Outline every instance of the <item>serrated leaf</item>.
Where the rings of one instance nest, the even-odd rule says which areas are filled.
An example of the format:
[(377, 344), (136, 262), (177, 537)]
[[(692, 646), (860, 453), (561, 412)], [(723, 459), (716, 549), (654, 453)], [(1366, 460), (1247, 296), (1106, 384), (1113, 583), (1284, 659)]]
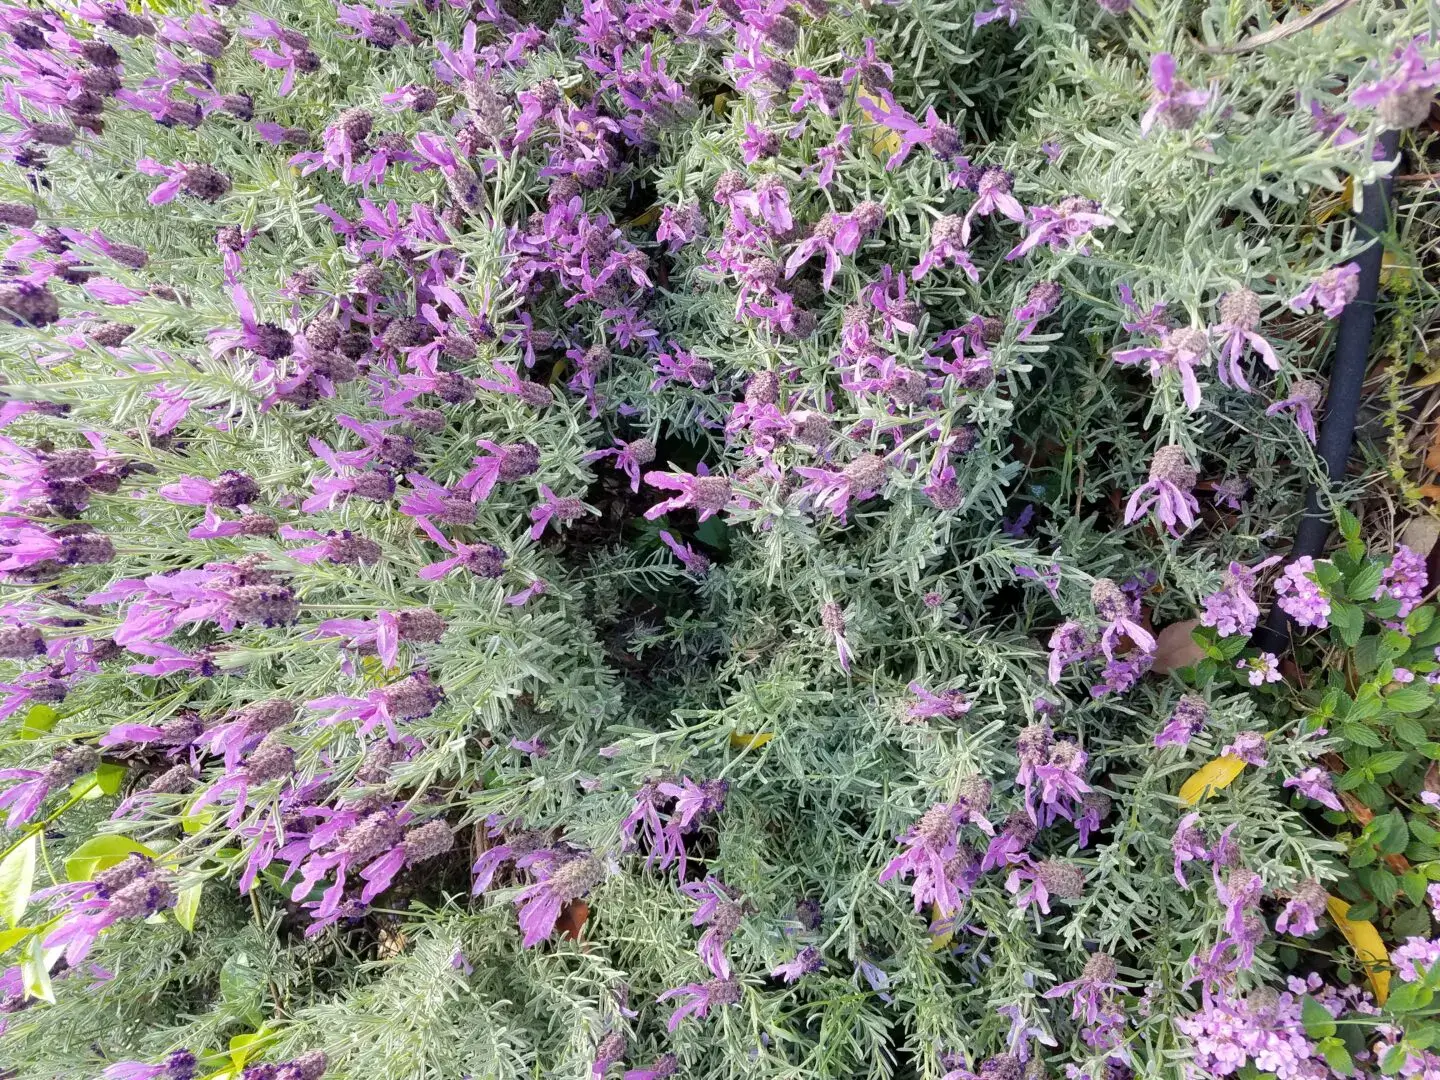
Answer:
[(204, 883), (202, 881), (180, 890), (177, 895), (173, 913), (177, 923), (187, 931), (193, 932)]
[(1381, 746), (1382, 742), (1379, 735), (1363, 723), (1346, 721), (1338, 725), (1337, 732), (1343, 739), (1357, 745), (1372, 748), (1377, 748)]
[(1333, 1036), (1338, 1028), (1334, 1019), (1328, 1010), (1312, 997), (1306, 995), (1302, 1000), (1302, 1023), (1306, 1032), (1311, 1038), (1316, 1040)]
[(1350, 599), (1362, 601), (1371, 599), (1380, 583), (1383, 573), (1383, 565), (1377, 561), (1372, 561), (1365, 565), (1346, 581), (1346, 594)]
[(1407, 714), (1420, 712), (1430, 707), (1434, 700), (1434, 696), (1431, 692), (1414, 687), (1403, 687), (1385, 697), (1385, 706), (1389, 711)]
[(1414, 719), (1402, 716), (1395, 719), (1391, 724), (1391, 729), (1398, 741), (1412, 747), (1418, 747), (1427, 741), (1428, 735), (1424, 726)]
[(1193, 806), (1214, 793), (1229, 786), (1244, 770), (1246, 762), (1232, 755), (1225, 755), (1210, 761), (1194, 772), (1181, 786), (1178, 795), (1182, 802)]
[(1354, 1068), (1351, 1056), (1343, 1042), (1336, 1038), (1331, 1037), (1321, 1041), (1319, 1048), (1331, 1070), (1342, 1075), (1348, 1075), (1352, 1073)]
[(1389, 996), (1390, 977), (1388, 952), (1374, 925), (1370, 921), (1350, 918), (1352, 907), (1344, 901), (1330, 895), (1327, 899), (1327, 910), (1333, 922), (1354, 951), (1357, 958), (1364, 967), (1377, 1003), (1384, 1004)]
[(93, 837), (79, 846), (65, 861), (66, 878), (71, 882), (92, 881), (96, 873), (122, 862), (132, 853), (139, 853), (153, 858), (156, 854), (153, 850), (126, 837), (111, 834)]
[(0, 915), (11, 928), (17, 926), (23, 917), (32, 891), (40, 838), (38, 832), (32, 832), (9, 852), (0, 863)]
[(1402, 982), (1398, 989), (1390, 995), (1387, 1005), (1390, 1010), (1397, 1013), (1413, 1012), (1425, 1008), (1433, 998), (1433, 992), (1421, 982)]
[(1401, 767), (1408, 760), (1409, 755), (1402, 751), (1382, 751), (1371, 756), (1365, 765), (1365, 769), (1373, 776), (1384, 775)]
[(1423, 633), (1429, 629), (1435, 620), (1435, 608), (1430, 605), (1425, 605), (1415, 609), (1406, 617), (1405, 622), (1406, 633), (1412, 638)]
[(1337, 528), (1343, 538), (1348, 540), (1358, 538), (1360, 530), (1360, 521), (1351, 511), (1342, 506), (1336, 506), (1335, 513)]

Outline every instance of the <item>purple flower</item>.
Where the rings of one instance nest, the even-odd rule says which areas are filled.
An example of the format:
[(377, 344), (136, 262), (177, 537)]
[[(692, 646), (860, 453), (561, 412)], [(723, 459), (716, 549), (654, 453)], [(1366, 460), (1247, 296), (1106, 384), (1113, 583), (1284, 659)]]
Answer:
[(931, 228), (929, 247), (911, 273), (911, 280), (919, 281), (935, 267), (950, 264), (963, 272), (973, 282), (979, 282), (979, 273), (964, 245), (963, 235), (967, 230), (966, 220), (956, 215), (945, 215), (936, 219)]
[(658, 1003), (680, 998), (680, 1003), (667, 1022), (667, 1029), (673, 1033), (688, 1016), (707, 1017), (711, 1011), (738, 1003), (743, 995), (743, 985), (736, 979), (715, 978), (702, 983), (692, 983), (666, 991), (657, 998)]
[(1087, 660), (1094, 656), (1097, 643), (1092, 642), (1084, 626), (1076, 621), (1066, 621), (1055, 628), (1048, 641), (1049, 651), (1048, 676), (1051, 683), (1058, 683), (1066, 666)]
[(1279, 669), (1279, 659), (1274, 653), (1262, 652), (1258, 656), (1237, 661), (1236, 669), (1247, 672), (1247, 679), (1250, 685), (1257, 686), (1282, 681), (1282, 676)]
[(1148, 362), (1148, 373), (1152, 379), (1158, 379), (1171, 370), (1178, 375), (1181, 383), (1182, 397), (1188, 409), (1193, 410), (1199, 407), (1202, 399), (1201, 388), (1194, 368), (1209, 361), (1209, 334), (1201, 328), (1180, 328), (1163, 331), (1159, 346), (1140, 346), (1116, 351), (1112, 357), (1116, 364), (1125, 365)]
[(1015, 340), (1026, 340), (1031, 336), (1039, 322), (1055, 311), (1062, 297), (1061, 287), (1053, 282), (1041, 282), (1032, 287), (1028, 292), (1024, 303), (1012, 312), (1012, 318), (1021, 325)]
[(583, 458), (587, 463), (614, 456), (616, 468), (624, 471), (630, 480), (632, 492), (638, 492), (640, 484), (640, 468), (654, 460), (656, 455), (656, 446), (650, 438), (642, 438), (629, 442), (617, 440), (614, 448), (588, 452)]
[(1097, 614), (1105, 624), (1099, 643), (1106, 657), (1114, 658), (1117, 646), (1123, 638), (1128, 638), (1141, 653), (1152, 653), (1156, 646), (1156, 640), (1145, 627), (1138, 622), (1140, 615), (1140, 602), (1109, 578), (1098, 578), (1091, 587), (1091, 600)]
[(679, 1061), (677, 1056), (671, 1052), (661, 1055), (649, 1068), (629, 1070), (624, 1074), (623, 1080), (666, 1080), (675, 1075), (679, 1068)]
[(808, 481), (795, 493), (795, 497), (807, 505), (827, 509), (844, 524), (851, 500), (861, 501), (879, 493), (885, 487), (887, 467), (885, 459), (876, 454), (862, 454), (839, 470), (798, 466), (794, 470)]
[(963, 692), (957, 689), (943, 690), (937, 694), (928, 690), (917, 681), (912, 681), (907, 688), (916, 699), (907, 709), (907, 715), (914, 719), (927, 719), (934, 718), (957, 719), (969, 712), (972, 706)]
[(1153, 86), (1153, 103), (1141, 119), (1140, 128), (1142, 134), (1148, 134), (1156, 122), (1172, 130), (1182, 130), (1191, 127), (1210, 98), (1210, 93), (1191, 89), (1186, 83), (1175, 78), (1176, 66), (1173, 56), (1168, 53), (1158, 53), (1151, 60), (1150, 75)]
[(1186, 746), (1190, 740), (1203, 726), (1210, 716), (1209, 706), (1205, 699), (1197, 694), (1188, 693), (1181, 696), (1166, 725), (1155, 737), (1154, 743), (1157, 748), (1171, 745)]
[(1286, 779), (1281, 786), (1285, 788), (1295, 788), (1302, 795), (1334, 811), (1341, 812), (1344, 808), (1335, 793), (1330, 775), (1327, 770), (1319, 766), (1311, 766), (1302, 771), (1299, 776)]
[(1222, 296), (1217, 303), (1220, 321), (1211, 328), (1211, 333), (1221, 337), (1220, 356), (1217, 372), (1222, 383), (1250, 392), (1242, 364), (1247, 348), (1253, 349), (1271, 371), (1280, 371), (1280, 364), (1272, 346), (1257, 330), (1260, 323), (1261, 305), (1260, 298), (1248, 288), (1241, 287)]
[(726, 477), (675, 472), (649, 471), (644, 474), (645, 483), (653, 487), (681, 493), (652, 506), (644, 515), (647, 520), (653, 520), (674, 509), (694, 508), (701, 522), (725, 509), (730, 503), (732, 494), (731, 483)]
[(1317, 917), (1326, 911), (1328, 896), (1323, 886), (1313, 878), (1302, 882), (1293, 890), (1284, 909), (1276, 921), (1275, 928), (1277, 933), (1291, 933), (1297, 937), (1315, 933), (1319, 928)]
[(520, 909), (518, 919), (523, 935), (522, 946), (529, 948), (548, 938), (552, 933), (563, 908), (570, 902), (586, 895), (604, 879), (606, 871), (604, 863), (596, 856), (588, 854), (576, 854), (568, 856), (551, 856), (535, 859), (527, 866), (538, 880), (518, 893), (514, 901)]
[(1290, 308), (1298, 313), (1306, 312), (1318, 302), (1327, 318), (1333, 318), (1339, 316), (1347, 304), (1353, 300), (1359, 291), (1359, 264), (1353, 262), (1327, 269), (1313, 282), (1289, 301)]
[(1417, 982), (1422, 980), (1428, 972), (1436, 963), (1440, 963), (1440, 941), (1427, 940), (1420, 937), (1409, 937), (1405, 943), (1391, 952), (1390, 957), (1399, 978), (1404, 982)]
[(1250, 731), (1237, 732), (1232, 742), (1221, 748), (1221, 755), (1235, 757), (1249, 765), (1258, 767), (1266, 765), (1266, 740), (1262, 733)]
[(694, 926), (709, 926), (699, 942), (699, 955), (717, 979), (730, 979), (731, 969), (724, 949), (738, 928), (745, 912), (745, 907), (736, 897), (734, 891), (709, 874), (702, 881), (685, 883), (680, 886), (681, 893), (700, 903), (691, 921)]
[(1397, 601), (1400, 605), (1396, 616), (1403, 618), (1411, 613), (1423, 597), (1428, 581), (1425, 556), (1403, 544), (1397, 547), (1390, 564), (1383, 570), (1381, 582), (1372, 598), (1378, 600), (1388, 597)]
[(1010, 26), (1014, 27), (1025, 10), (1025, 0), (995, 0), (995, 7), (989, 11), (976, 12), (973, 18), (973, 24), (977, 28), (997, 20), (1006, 20)]
[(980, 173), (976, 186), (977, 198), (964, 215), (958, 241), (962, 247), (969, 244), (972, 221), (978, 217), (985, 217), (997, 212), (1017, 223), (1023, 223), (1025, 216), (1024, 209), (1011, 192), (1013, 177), (1009, 172), (997, 166), (988, 166)]
[(67, 900), (67, 905), (42, 943), (46, 949), (63, 949), (66, 960), (72, 967), (84, 959), (100, 934), (118, 921), (126, 919), (143, 919), (174, 906), (176, 899), (173, 880), (147, 857), (135, 853), (119, 864), (98, 872), (93, 880), (62, 888), (59, 895)]
[(1015, 782), (1024, 790), (1025, 811), (1039, 827), (1047, 826), (1060, 817), (1070, 820), (1074, 815), (1075, 806), (1090, 789), (1083, 776), (1088, 757), (1072, 739), (1051, 739), (1049, 725), (1042, 722), (1028, 726), (1017, 735), (1017, 752), (1020, 762)]
[(551, 522), (566, 523), (583, 516), (588, 508), (580, 499), (573, 497), (558, 497), (546, 484), (539, 484), (542, 502), (530, 510), (529, 517), (532, 523), (529, 535), (531, 540), (538, 540)]
[(1063, 200), (1054, 207), (1046, 206), (1030, 207), (1027, 211), (1027, 236), (1004, 256), (1006, 261), (1017, 260), (1043, 244), (1054, 252), (1075, 248), (1081, 255), (1089, 252), (1085, 240), (1094, 229), (1116, 224), (1114, 219), (1099, 212), (1099, 205), (1088, 198), (1073, 196)]
[(1429, 114), (1436, 87), (1440, 85), (1440, 61), (1426, 59), (1419, 49), (1416, 39), (1394, 54), (1395, 65), (1388, 75), (1355, 88), (1351, 94), (1351, 102), (1362, 108), (1373, 108), (1380, 123), (1387, 129), (1405, 130), (1423, 123)]
[(711, 560), (702, 553), (696, 551), (692, 545), (680, 542), (669, 532), (660, 529), (659, 538), (681, 562), (689, 572), (701, 577), (711, 569)]
[(823, 962), (819, 949), (812, 946), (804, 946), (792, 960), (779, 965), (770, 972), (771, 978), (779, 978), (788, 983), (796, 982), (805, 975), (819, 970)]
[(906, 849), (889, 862), (878, 878), (883, 883), (896, 877), (913, 876), (911, 888), (915, 911), (919, 912), (926, 904), (933, 904), (940, 918), (948, 918), (956, 912), (978, 874), (973, 857), (958, 839), (960, 816), (956, 806), (940, 802), (928, 810), (917, 823), (900, 838)]
[(1110, 1049), (1118, 1046), (1126, 1017), (1118, 1002), (1118, 994), (1125, 990), (1117, 978), (1117, 968), (1114, 958), (1104, 953), (1094, 953), (1087, 961), (1080, 978), (1054, 987), (1042, 995), (1046, 1000), (1069, 996), (1073, 999), (1071, 1017), (1085, 1025), (1081, 1035), (1087, 1045), (1097, 1049)]
[(1195, 860), (1211, 858), (1211, 854), (1202, 831), (1197, 826), (1200, 815), (1193, 812), (1182, 817), (1172, 838), (1173, 870), (1176, 878), (1182, 888), (1190, 888), (1183, 872), (1184, 863)]
[(1221, 588), (1203, 599), (1203, 610), (1199, 620), (1203, 626), (1215, 628), (1221, 637), (1252, 634), (1258, 621), (1260, 610), (1253, 597), (1257, 577), (1260, 572), (1280, 561), (1280, 556), (1272, 556), (1251, 567), (1232, 561), (1223, 576)]
[(1281, 412), (1288, 411), (1292, 413), (1297, 427), (1313, 445), (1316, 441), (1316, 432), (1314, 411), (1319, 405), (1322, 398), (1322, 388), (1319, 383), (1308, 379), (1294, 379), (1291, 385), (1289, 397), (1275, 402), (1264, 410), (1267, 416), (1274, 416)]
[[(1192, 493), (1197, 475), (1184, 448), (1177, 445), (1167, 445), (1156, 451), (1151, 463), (1148, 481), (1131, 494), (1126, 506), (1124, 522), (1129, 525), (1153, 507), (1159, 520), (1174, 537), (1194, 526), (1199, 505)], [(1177, 521), (1185, 529), (1176, 529)]]
[(1044, 914), (1050, 914), (1050, 899), (1077, 899), (1083, 896), (1085, 873), (1079, 866), (1057, 859), (1049, 859), (1036, 863), (1026, 856), (1013, 864), (1005, 882), (1005, 889), (1016, 897), (1016, 906), (1023, 911), (1033, 904)]
[(1323, 629), (1329, 625), (1328, 619), (1331, 607), (1331, 600), (1327, 590), (1319, 583), (1316, 574), (1316, 563), (1311, 556), (1302, 556), (1289, 563), (1275, 583), (1279, 606), (1301, 626)]
[(183, 1049), (172, 1052), (161, 1063), (151, 1064), (134, 1061), (117, 1063), (106, 1068), (102, 1074), (103, 1080), (192, 1080), (197, 1070), (197, 1059), (192, 1052)]
[(763, 222), (773, 234), (780, 235), (789, 231), (795, 226), (791, 214), (788, 190), (780, 178), (772, 174), (761, 178), (752, 189), (742, 190), (730, 196), (728, 202), (734, 216), (743, 227), (750, 227), (750, 222), (744, 218), (744, 214), (749, 214)]

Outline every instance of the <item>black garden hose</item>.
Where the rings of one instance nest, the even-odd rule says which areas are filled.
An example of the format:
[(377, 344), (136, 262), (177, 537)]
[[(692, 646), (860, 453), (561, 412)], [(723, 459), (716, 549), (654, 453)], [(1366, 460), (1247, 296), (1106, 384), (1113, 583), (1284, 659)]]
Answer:
[[(1383, 253), (1381, 238), (1389, 223), (1391, 183), (1388, 175), (1363, 187), (1363, 206), (1355, 222), (1355, 232), (1371, 241), (1353, 260), (1359, 266), (1358, 293), (1340, 314), (1336, 334), (1336, 349), (1317, 444), (1317, 454), (1324, 463), (1329, 482), (1337, 485), (1344, 477), (1353, 443), (1361, 390), (1367, 367)], [(1306, 505), (1289, 558), (1321, 556), (1333, 525), (1330, 510), (1322, 504), (1320, 488), (1313, 484), (1307, 492)], [(1278, 654), (1290, 643), (1290, 617), (1274, 603), (1264, 624), (1255, 632), (1251, 644), (1260, 649)], [(1397, 153), (1399, 132), (1387, 131), (1379, 138), (1385, 159), (1393, 159)]]

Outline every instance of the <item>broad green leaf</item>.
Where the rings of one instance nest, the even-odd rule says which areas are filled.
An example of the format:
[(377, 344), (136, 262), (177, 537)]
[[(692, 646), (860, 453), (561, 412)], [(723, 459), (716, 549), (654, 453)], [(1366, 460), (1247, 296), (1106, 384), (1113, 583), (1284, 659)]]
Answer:
[(1386, 696), (1385, 705), (1390, 711), (1408, 714), (1420, 712), (1432, 706), (1435, 701), (1434, 695), (1428, 691), (1415, 687), (1404, 687)]
[(1354, 647), (1359, 641), (1364, 631), (1364, 616), (1360, 609), (1351, 604), (1337, 602), (1332, 605), (1329, 618), (1333, 628), (1337, 631), (1344, 644), (1348, 647)]
[(179, 891), (173, 913), (176, 920), (185, 930), (193, 932), (204, 883), (203, 881), (187, 887)]
[(1382, 1058), (1380, 1065), (1381, 1074), (1388, 1076), (1397, 1074), (1406, 1061), (1409, 1052), (1403, 1041), (1391, 1047)]
[(1433, 998), (1433, 992), (1421, 982), (1402, 982), (1398, 989), (1390, 996), (1386, 1006), (1393, 1012), (1402, 1013), (1417, 1011), (1426, 1007)]
[(39, 832), (32, 832), (0, 861), (0, 915), (11, 928), (17, 926), (22, 919), (32, 891), (39, 844)]
[(1392, 731), (1400, 742), (1413, 747), (1418, 747), (1426, 741), (1428, 736), (1424, 726), (1414, 719), (1402, 716), (1395, 719), (1391, 724)]
[(1362, 601), (1371, 599), (1380, 583), (1383, 572), (1383, 566), (1378, 562), (1369, 562), (1364, 566), (1346, 582), (1346, 594), (1350, 599)]
[(1322, 1040), (1319, 1044), (1319, 1048), (1327, 1063), (1334, 1072), (1344, 1075), (1348, 1075), (1353, 1072), (1353, 1061), (1343, 1042), (1336, 1038), (1331, 1037)]
[(1383, 751), (1372, 756), (1365, 764), (1365, 769), (1373, 776), (1384, 775), (1397, 769), (1405, 763), (1409, 755), (1402, 751)]
[(1378, 734), (1362, 723), (1346, 721), (1337, 726), (1340, 737), (1354, 744), (1374, 748), (1381, 747), (1382, 742)]
[(1337, 528), (1343, 538), (1349, 540), (1358, 538), (1360, 530), (1360, 521), (1351, 511), (1342, 506), (1336, 506), (1335, 513)]
[(1337, 1030), (1337, 1026), (1329, 1011), (1313, 998), (1307, 995), (1302, 1000), (1302, 1022), (1306, 1032), (1311, 1038), (1316, 1040), (1333, 1036)]
[(35, 704), (28, 709), (23, 720), (17, 737), (22, 740), (32, 740), (52, 730), (59, 718), (58, 710), (47, 704)]
[(153, 850), (126, 837), (115, 835), (100, 835), (84, 842), (65, 860), (66, 880), (76, 882), (93, 880), (96, 873), (122, 862), (132, 853), (139, 853), (153, 858), (155, 854)]
[(1405, 619), (1406, 633), (1412, 637), (1423, 633), (1431, 627), (1435, 617), (1435, 607), (1427, 605), (1414, 609)]

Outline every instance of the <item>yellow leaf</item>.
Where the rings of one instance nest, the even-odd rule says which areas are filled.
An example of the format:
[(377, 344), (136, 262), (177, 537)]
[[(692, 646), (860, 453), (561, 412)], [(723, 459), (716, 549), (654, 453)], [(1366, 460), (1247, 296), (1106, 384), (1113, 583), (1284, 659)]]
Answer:
[(717, 93), (714, 98), (713, 103), (713, 109), (714, 115), (718, 118), (723, 118), (728, 102), (728, 95), (721, 93)]
[(627, 226), (638, 227), (648, 226), (658, 220), (663, 209), (657, 205), (653, 205), (631, 220), (625, 223)]
[(1226, 755), (1212, 760), (1193, 773), (1180, 788), (1179, 798), (1188, 805), (1195, 805), (1212, 794), (1230, 785), (1244, 770), (1245, 762), (1238, 757)]
[(774, 733), (760, 733), (748, 734), (736, 732), (732, 732), (729, 738), (731, 748), (739, 751), (761, 748), (774, 738)]
[[(887, 158), (899, 151), (902, 145), (900, 138), (896, 133), (876, 124), (876, 129), (871, 138), (871, 147), (878, 154)], [(882, 101), (862, 88), (857, 93), (858, 98), (879, 106), (883, 105)]]
[(1339, 930), (1353, 949), (1357, 957), (1364, 966), (1377, 1003), (1382, 1004), (1387, 1000), (1390, 980), (1388, 953), (1377, 930), (1371, 922), (1363, 920), (1350, 920), (1347, 916), (1350, 906), (1347, 902), (1330, 895), (1327, 899), (1327, 911)]
[(1381, 284), (1392, 285), (1396, 280), (1407, 282), (1412, 278), (1411, 268), (1407, 265), (1398, 261), (1391, 252), (1386, 252), (1382, 257), (1382, 264), (1380, 278)]

